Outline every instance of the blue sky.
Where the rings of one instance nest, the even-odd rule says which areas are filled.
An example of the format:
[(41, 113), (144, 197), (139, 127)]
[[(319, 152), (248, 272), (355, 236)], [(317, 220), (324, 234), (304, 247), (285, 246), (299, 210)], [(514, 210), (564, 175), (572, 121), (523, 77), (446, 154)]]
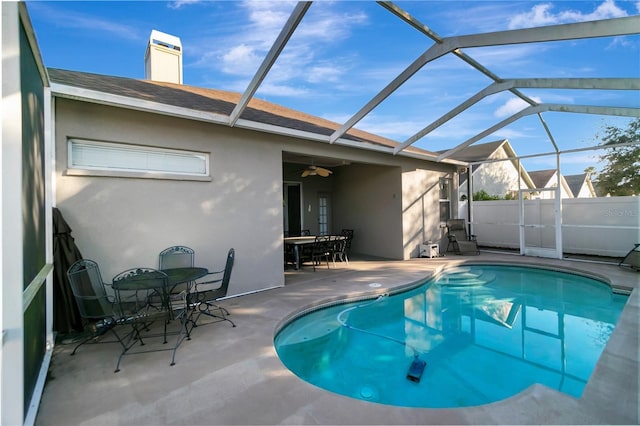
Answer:
[[(183, 44), (184, 84), (243, 92), (295, 6), (295, 2), (182, 0), (172, 2), (34, 1), (27, 4), (45, 65), (50, 67), (144, 79), (144, 52), (152, 29), (178, 36)], [(346, 121), (434, 42), (372, 1), (321, 1), (314, 2), (255, 96), (341, 123)], [(441, 37), (639, 15), (640, 1), (476, 1), (470, 2), (448, 1), (400, 2), (396, 3)], [(463, 51), (501, 78), (568, 77), (640, 77), (640, 36), (467, 49)], [(402, 142), (489, 84), (490, 80), (456, 57), (448, 55), (426, 65), (394, 93), (355, 126)], [(523, 107), (523, 102), (506, 92), (486, 99), (413, 145), (433, 151), (451, 148), (504, 119)], [(604, 125), (626, 126), (630, 119), (567, 113), (543, 113), (543, 117), (561, 151), (591, 146)], [(640, 107), (640, 93), (618, 91), (545, 90), (521, 90), (531, 98), (547, 103)], [(535, 114), (510, 125), (480, 142), (508, 138), (519, 156), (554, 150), (540, 119)], [(563, 174), (581, 173), (587, 166), (598, 166), (595, 151), (561, 156)], [(555, 168), (555, 156), (525, 160), (527, 170)]]

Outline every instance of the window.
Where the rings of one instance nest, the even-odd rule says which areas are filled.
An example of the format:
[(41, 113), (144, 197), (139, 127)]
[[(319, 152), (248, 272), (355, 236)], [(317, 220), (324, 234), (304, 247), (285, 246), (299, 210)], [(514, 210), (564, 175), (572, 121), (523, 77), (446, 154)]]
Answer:
[(168, 178), (182, 176), (189, 178), (209, 178), (209, 154), (200, 152), (150, 147), (145, 146), (74, 139), (70, 139), (68, 146), (68, 166), (70, 174), (77, 174), (143, 177), (160, 178)]
[(439, 198), (440, 218), (440, 222), (445, 222), (451, 218), (451, 179), (447, 178), (440, 178), (439, 183)]

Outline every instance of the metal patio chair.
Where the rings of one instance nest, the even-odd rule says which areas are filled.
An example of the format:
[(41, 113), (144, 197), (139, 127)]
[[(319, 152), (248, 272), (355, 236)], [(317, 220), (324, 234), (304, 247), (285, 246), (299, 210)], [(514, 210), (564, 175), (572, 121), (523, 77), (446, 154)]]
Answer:
[(476, 255), (480, 254), (479, 247), (478, 247), (476, 235), (467, 235), (467, 228), (464, 219), (451, 219), (446, 222), (448, 243), (446, 252), (448, 252), (452, 246), (456, 254), (460, 254), (462, 255), (471, 253)]
[(208, 279), (205, 276), (204, 281), (196, 281), (194, 289), (189, 295), (189, 304), (194, 305), (197, 310), (195, 313), (195, 318), (192, 322), (194, 327), (199, 326), (198, 321), (202, 315), (208, 316), (216, 320), (204, 324), (213, 323), (223, 321), (227, 321), (236, 327), (235, 323), (228, 318), (230, 314), (227, 309), (216, 304), (215, 301), (226, 296), (235, 259), (235, 251), (232, 247), (228, 252), (224, 269), (208, 273), (215, 279)]
[[(120, 336), (116, 331), (116, 327), (125, 323), (122, 313), (116, 300), (107, 293), (105, 284), (102, 279), (98, 264), (94, 260), (82, 259), (73, 263), (67, 271), (70, 284), (79, 312), (83, 320), (90, 322), (89, 327), (91, 334), (78, 343), (70, 355), (74, 355), (80, 346), (93, 340), (97, 343), (120, 343), (124, 349), (125, 341), (129, 335)], [(100, 338), (109, 332), (115, 336), (116, 340), (101, 341)]]
[(618, 264), (618, 266), (627, 266), (636, 271), (640, 271), (640, 244), (636, 243), (632, 249), (625, 255)]
[[(159, 257), (159, 269), (162, 270), (178, 268), (183, 268), (194, 267), (195, 257), (195, 253), (193, 249), (185, 246), (173, 246), (167, 248), (160, 252)], [(182, 300), (187, 292), (194, 284), (186, 281), (175, 286), (170, 291), (170, 296), (176, 301)]]
[[(118, 359), (115, 372), (119, 372), (119, 366), (124, 355), (172, 350), (172, 357), (170, 365), (174, 365), (176, 352), (185, 337), (189, 338), (189, 331), (185, 324), (186, 318), (185, 314), (187, 306), (186, 292), (182, 293), (183, 299), (178, 301), (170, 296), (170, 292), (168, 276), (161, 271), (151, 268), (143, 268), (139, 267), (129, 269), (118, 274), (113, 279), (113, 288), (116, 292), (116, 299), (123, 304), (121, 308), (124, 314), (124, 323), (132, 327), (132, 337), (124, 346)], [(146, 345), (145, 340), (155, 337), (162, 337), (162, 346), (151, 349), (144, 349), (132, 350), (138, 343), (141, 347)], [(169, 332), (167, 327), (174, 319), (180, 319), (179, 331)], [(161, 333), (152, 332), (150, 328), (155, 321), (162, 321), (163, 329)], [(164, 347), (170, 334), (177, 335), (176, 341), (173, 347)], [(132, 292), (135, 296), (133, 307), (131, 301), (124, 302), (121, 296)]]
[[(331, 241), (330, 236), (326, 235), (327, 236), (316, 236), (314, 243), (311, 248), (311, 261), (313, 266), (313, 270), (316, 271), (316, 266), (319, 266), (324, 258), (327, 264), (327, 268), (329, 268), (329, 259), (333, 257), (333, 241)], [(334, 264), (335, 267), (335, 261)]]

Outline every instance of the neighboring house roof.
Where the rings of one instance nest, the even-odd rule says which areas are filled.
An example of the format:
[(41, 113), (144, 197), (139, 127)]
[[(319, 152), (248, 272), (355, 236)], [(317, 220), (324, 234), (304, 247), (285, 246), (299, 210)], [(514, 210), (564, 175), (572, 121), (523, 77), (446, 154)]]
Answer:
[(590, 181), (589, 174), (585, 173), (581, 174), (573, 175), (568, 175), (564, 176), (566, 181), (572, 192), (574, 197), (578, 197), (583, 187), (586, 185), (589, 191), (594, 198), (596, 196), (595, 189)]
[(536, 188), (545, 188), (549, 182), (551, 178), (555, 176), (557, 170), (551, 169), (548, 170), (532, 171), (529, 174)]
[[(52, 83), (145, 101), (168, 105), (185, 109), (229, 116), (241, 98), (241, 93), (156, 81), (135, 79), (51, 68), (47, 68)], [(340, 124), (262, 100), (252, 98), (240, 117), (250, 121), (327, 136), (339, 128)], [(356, 129), (352, 129), (341, 138), (359, 142), (393, 148), (400, 144), (390, 139)], [(411, 147), (410, 152), (434, 156), (433, 152)]]
[[(452, 158), (460, 161), (471, 162), (477, 162), (489, 159), (491, 155), (508, 141), (505, 139), (497, 141), (481, 144), (473, 144), (453, 154)], [(443, 153), (447, 150), (439, 151), (439, 153)]]
[[(510, 159), (515, 169), (518, 169), (517, 155), (507, 139), (481, 144), (473, 144), (453, 154), (450, 158), (460, 161), (471, 163), (476, 163), (489, 160), (493, 155), (497, 151), (502, 148)], [(522, 166), (520, 176), (530, 188), (534, 187), (534, 183), (526, 170)], [(473, 166), (474, 175), (480, 167), (490, 167), (492, 163), (489, 162)], [(462, 185), (466, 180), (466, 175), (460, 177)], [(446, 150), (439, 151), (439, 153), (447, 152)]]
[[(535, 185), (535, 188), (552, 188), (556, 186), (556, 169), (547, 169), (549, 170), (544, 170), (528, 172)], [(564, 176), (561, 173), (560, 178), (560, 184), (566, 194), (570, 198), (575, 196), (568, 184)], [(553, 182), (549, 181), (553, 180)]]

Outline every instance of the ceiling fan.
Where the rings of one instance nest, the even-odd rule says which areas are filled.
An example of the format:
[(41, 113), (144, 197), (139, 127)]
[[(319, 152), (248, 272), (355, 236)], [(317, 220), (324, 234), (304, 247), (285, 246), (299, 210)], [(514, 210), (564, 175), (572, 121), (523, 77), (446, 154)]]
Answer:
[(327, 177), (333, 173), (331, 170), (321, 167), (313, 165), (309, 165), (307, 168), (302, 171), (301, 177), (313, 176), (317, 175), (323, 177)]

